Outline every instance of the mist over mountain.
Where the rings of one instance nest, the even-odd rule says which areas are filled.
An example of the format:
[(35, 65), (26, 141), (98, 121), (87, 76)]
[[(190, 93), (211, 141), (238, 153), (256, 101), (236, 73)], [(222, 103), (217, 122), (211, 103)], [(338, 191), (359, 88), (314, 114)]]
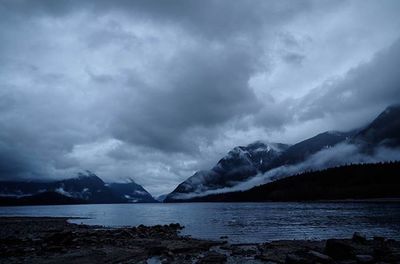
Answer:
[(130, 203), (135, 203), (152, 202), (156, 202), (156, 200), (140, 185), (132, 181), (131, 182), (125, 183), (110, 183), (105, 185), (110, 189), (111, 189), (112, 193), (122, 199)]
[[(293, 145), (307, 138), (332, 130), (347, 131), (362, 128), (387, 106), (400, 102), (400, 21), (398, 0), (373, 1), (259, 0), (218, 1), (214, 0), (138, 1), (0, 0), (0, 181), (57, 181), (68, 178), (85, 169), (95, 172), (107, 183), (123, 181), (133, 175), (137, 183), (156, 196), (170, 192), (196, 172), (204, 170), (201, 177), (216, 173), (223, 183), (216, 182), (204, 187), (211, 189), (222, 187), (228, 174), (233, 173), (234, 181), (251, 180), (254, 174), (261, 174), (283, 164), (292, 165), (299, 163), (305, 154), (310, 158), (316, 150), (300, 146), (284, 153), (278, 151), (281, 158), (272, 164), (267, 157), (262, 165), (243, 160), (242, 173), (212, 170), (235, 145), (244, 147), (259, 140), (266, 145), (277, 142)], [(320, 144), (333, 145), (339, 138), (321, 135)], [(381, 135), (369, 136), (371, 140), (380, 141)], [(226, 186), (238, 186), (228, 182)]]
[(363, 129), (359, 132), (353, 137), (352, 142), (363, 145), (369, 146), (373, 149), (377, 145), (381, 146), (394, 147), (400, 147), (400, 104), (390, 106), (384, 111), (371, 123), (367, 127)]
[(192, 197), (184, 200), (172, 200), (172, 202), (247, 202), (288, 201), (306, 201), (329, 200), (360, 199), (385, 199), (400, 198), (400, 178), (398, 177), (400, 169), (400, 162), (390, 162), (386, 163), (375, 163), (347, 165), (317, 171), (305, 172), (268, 183), (260, 185), (244, 191), (229, 192)]
[[(400, 136), (400, 105), (394, 105), (388, 107), (375, 119), (368, 125), (362, 128), (348, 132), (328, 131), (290, 146), (281, 144), (275, 149), (262, 143), (261, 148), (254, 148), (258, 143), (251, 144), (246, 147), (237, 147), (230, 151), (227, 156), (220, 160), (212, 170), (198, 172), (179, 185), (174, 191), (167, 196), (166, 201), (172, 201), (182, 199), (189, 199), (196, 196), (203, 196), (218, 193), (229, 192), (249, 189), (257, 185), (263, 184), (306, 171), (326, 169), (331, 167), (353, 163), (370, 163), (386, 161), (400, 160), (399, 140)], [(228, 170), (223, 170), (225, 177), (217, 173), (221, 165), (221, 161), (229, 164)], [(264, 153), (262, 157), (255, 155), (254, 149), (263, 149), (262, 153)], [(237, 176), (232, 179), (230, 175)]]
[(141, 186), (132, 181), (127, 183), (106, 183), (95, 174), (87, 170), (85, 173), (79, 173), (77, 177), (58, 181), (43, 182), (33, 181), (0, 181), (0, 205), (6, 205), (53, 204), (106, 203), (132, 203), (155, 202), (152, 196)]
[(325, 132), (295, 144), (272, 143), (257, 141), (246, 146), (239, 146), (234, 148), (218, 161), (211, 169), (199, 171), (180, 184), (169, 195), (162, 195), (155, 199), (140, 185), (131, 180), (125, 183), (106, 183), (95, 174), (89, 171), (78, 173), (78, 177), (55, 181), (0, 181), (0, 204), (4, 205), (55, 204), (102, 203), (136, 203), (164, 201), (168, 202), (189, 199), (222, 193), (247, 190), (255, 186), (280, 180), (289, 176), (308, 171), (314, 171), (352, 163), (356, 164), (371, 163), (386, 161), (400, 160), (400, 139), (399, 104), (388, 107), (370, 123), (364, 127), (347, 132), (333, 131)]
[(280, 156), (273, 160), (269, 166), (265, 167), (263, 171), (264, 173), (270, 169), (283, 165), (297, 164), (296, 163), (304, 161), (312, 155), (323, 149), (330, 148), (341, 142), (345, 141), (356, 132), (352, 132), (327, 131), (305, 140), (295, 144), (291, 146), (284, 152)]
[(264, 143), (259, 141), (248, 145), (236, 147), (229, 152), (210, 170), (199, 171), (178, 186), (166, 199), (170, 199), (175, 193), (200, 193), (211, 190), (216, 190), (227, 187), (232, 187), (241, 182), (245, 181), (263, 171), (264, 168), (270, 166), (268, 165), (290, 146), (279, 143)]

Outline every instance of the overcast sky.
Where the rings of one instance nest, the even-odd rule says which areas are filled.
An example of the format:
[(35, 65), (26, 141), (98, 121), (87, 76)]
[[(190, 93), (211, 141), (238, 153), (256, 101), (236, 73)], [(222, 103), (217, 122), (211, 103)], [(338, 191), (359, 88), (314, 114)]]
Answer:
[(39, 179), (72, 177), (79, 170), (91, 170), (106, 181), (123, 181), (130, 177), (155, 195), (172, 191), (177, 185), (198, 170), (209, 168), (225, 153), (235, 146), (248, 144), (254, 141), (293, 143), (327, 130), (349, 130), (366, 124), (388, 105), (400, 102), (400, 0), (325, 1), (321, 0), (277, 1), (258, 0), (238, 1), (185, 0), (179, 1), (82, 1), (0, 0), (0, 179), (34, 178)]

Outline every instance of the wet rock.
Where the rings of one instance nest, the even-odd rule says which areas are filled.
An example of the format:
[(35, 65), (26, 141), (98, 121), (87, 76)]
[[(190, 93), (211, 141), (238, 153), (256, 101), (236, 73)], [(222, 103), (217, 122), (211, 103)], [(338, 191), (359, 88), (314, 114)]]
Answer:
[(26, 248), (22, 251), (27, 252), (34, 252), (35, 250), (35, 248), (31, 247), (27, 247), (29, 248)]
[(237, 247), (231, 247), (232, 255), (243, 256), (254, 256), (257, 252), (255, 248), (247, 247), (239, 247), (235, 246)]
[(271, 255), (266, 253), (261, 253), (263, 254), (259, 254), (255, 256), (255, 259), (257, 259), (261, 260), (265, 262), (273, 262), (278, 263), (273, 256), (271, 259)]
[(220, 249), (225, 250), (233, 250), (232, 244), (231, 246), (229, 243), (227, 243), (225, 244), (220, 246)]
[(312, 261), (296, 254), (289, 254), (286, 256), (285, 263), (286, 264), (305, 264), (312, 263)]
[(214, 263), (212, 264), (221, 263), (226, 263), (227, 259), (227, 256), (223, 254), (213, 251), (209, 251), (196, 263), (201, 264)]
[(370, 255), (356, 255), (356, 259), (358, 263), (368, 264), (373, 263), (374, 263), (374, 257), (373, 257)]
[(178, 223), (171, 223), (170, 225), (169, 223), (169, 227), (177, 230), (179, 230), (185, 228)]
[(32, 238), (31, 241), (35, 243), (39, 243), (43, 241), (42, 240), (41, 238)]
[(326, 241), (325, 252), (326, 254), (334, 259), (338, 260), (353, 259), (355, 255), (354, 252), (354, 248), (349, 244), (341, 240), (337, 239), (329, 239)]
[(55, 252), (60, 252), (64, 251), (64, 248), (60, 246), (50, 246), (46, 248), (48, 250), (46, 251)]
[(316, 251), (310, 250), (308, 253), (312, 259), (316, 262), (326, 264), (334, 263), (334, 260), (330, 257), (326, 255)]
[(356, 232), (353, 234), (352, 241), (357, 243), (364, 244), (367, 242), (367, 239), (365, 235), (359, 232)]

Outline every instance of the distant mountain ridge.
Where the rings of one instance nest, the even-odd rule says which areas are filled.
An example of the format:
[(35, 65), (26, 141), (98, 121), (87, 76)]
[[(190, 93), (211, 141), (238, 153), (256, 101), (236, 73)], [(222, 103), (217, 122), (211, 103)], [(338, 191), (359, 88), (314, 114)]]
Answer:
[(11, 204), (19, 205), (40, 203), (41, 204), (53, 204), (58, 203), (62, 204), (73, 203), (86, 203), (90, 204), (97, 203), (117, 203), (156, 202), (154, 198), (141, 186), (133, 182), (125, 183), (113, 183), (107, 184), (95, 174), (87, 170), (85, 173), (78, 173), (78, 177), (63, 180), (47, 182), (21, 181), (0, 181), (0, 205)]
[[(200, 196), (206, 192), (211, 190), (216, 191), (220, 189), (232, 187), (244, 181), (251, 179), (269, 171), (283, 166), (299, 164), (304, 161), (309, 157), (325, 149), (329, 149), (341, 143), (349, 144), (353, 144), (360, 147), (366, 153), (372, 153), (379, 147), (383, 146), (391, 148), (396, 148), (400, 146), (400, 105), (394, 105), (387, 108), (376, 118), (368, 125), (362, 129), (347, 132), (329, 131), (320, 134), (290, 146), (283, 144), (255, 142), (244, 147), (236, 147), (232, 150), (222, 159), (218, 163), (215, 167), (210, 170), (196, 172), (195, 174), (182, 183), (172, 192), (166, 197), (165, 202), (171, 202), (188, 197), (188, 194), (194, 196)], [(259, 146), (262, 150), (261, 155), (257, 155), (255, 146)], [(223, 168), (220, 172), (219, 167)]]

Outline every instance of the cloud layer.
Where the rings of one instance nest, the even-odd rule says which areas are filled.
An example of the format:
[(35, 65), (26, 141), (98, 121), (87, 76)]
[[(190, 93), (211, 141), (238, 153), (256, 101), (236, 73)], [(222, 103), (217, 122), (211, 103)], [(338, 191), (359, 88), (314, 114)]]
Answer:
[(247, 144), (258, 139), (292, 143), (328, 129), (347, 130), (365, 124), (389, 104), (400, 102), (400, 22), (398, 1), (281, 1), (167, 1), (23, 1), (1, 0), (0, 5), (0, 145), (0, 179), (71, 177), (77, 170), (90, 169), (107, 181), (122, 181), (131, 177), (155, 195), (168, 192), (198, 169), (208, 168), (223, 154), (236, 145)]

